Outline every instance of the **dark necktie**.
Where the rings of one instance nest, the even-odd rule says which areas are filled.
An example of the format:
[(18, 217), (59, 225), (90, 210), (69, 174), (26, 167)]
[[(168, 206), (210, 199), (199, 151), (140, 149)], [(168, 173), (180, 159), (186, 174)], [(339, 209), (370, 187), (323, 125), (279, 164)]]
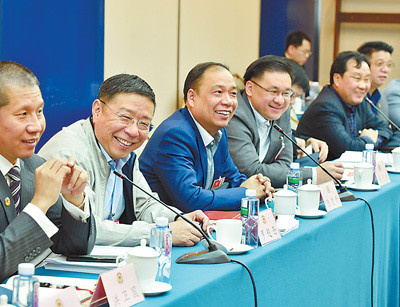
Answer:
[(7, 174), (9, 176), (10, 180), (10, 188), (15, 205), (15, 207), (18, 214), (20, 211), (20, 186), (21, 188), (20, 181), (20, 174), (19, 169), (17, 166), (13, 166), (9, 171)]

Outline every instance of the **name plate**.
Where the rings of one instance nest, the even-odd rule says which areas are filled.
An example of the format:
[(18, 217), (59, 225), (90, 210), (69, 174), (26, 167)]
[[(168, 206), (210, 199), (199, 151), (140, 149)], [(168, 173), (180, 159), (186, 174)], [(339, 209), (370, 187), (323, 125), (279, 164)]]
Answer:
[(321, 194), (324, 202), (325, 204), (326, 211), (329, 212), (333, 210), (342, 206), (342, 204), (335, 186), (333, 182), (334, 181), (330, 181), (319, 185), (319, 186), (321, 190)]
[(259, 223), (258, 227), (260, 244), (263, 246), (273, 241), (280, 239), (281, 237), (280, 231), (276, 225), (275, 219), (272, 212), (271, 208), (269, 208), (259, 213)]
[(375, 168), (375, 175), (377, 179), (379, 185), (381, 185), (381, 186), (391, 182), (390, 178), (386, 169), (385, 165), (383, 161), (379, 161), (381, 162), (377, 162)]
[(144, 297), (137, 280), (135, 269), (133, 264), (128, 264), (100, 275), (97, 286), (92, 298), (90, 306), (98, 306), (108, 301), (110, 307), (126, 307), (134, 305), (144, 300)]

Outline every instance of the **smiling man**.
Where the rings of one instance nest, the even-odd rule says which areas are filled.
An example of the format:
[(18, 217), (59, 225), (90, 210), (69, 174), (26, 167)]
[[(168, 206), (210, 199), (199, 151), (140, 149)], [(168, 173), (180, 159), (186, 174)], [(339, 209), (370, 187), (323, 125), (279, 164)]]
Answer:
[(0, 61), (0, 223), (0, 282), (16, 272), (19, 264), (25, 262), (40, 263), (51, 251), (67, 255), (90, 253), (94, 245), (95, 237), (94, 219), (90, 212), (89, 205), (83, 191), (87, 181), (87, 173), (79, 166), (75, 164), (75, 159), (69, 156), (65, 159), (53, 158), (46, 162), (40, 157), (34, 154), (35, 148), (45, 128), (44, 103), (39, 86), (39, 81), (31, 71), (22, 65), (9, 61)]
[(307, 108), (300, 121), (295, 135), (313, 137), (326, 141), (329, 147), (328, 159), (336, 159), (347, 150), (360, 151), (365, 149), (365, 144), (370, 143), (374, 143), (377, 150), (391, 138), (392, 132), (386, 123), (375, 115), (371, 110), (371, 108), (364, 99), (370, 88), (371, 76), (368, 60), (365, 55), (354, 51), (347, 51), (339, 54), (331, 66), (330, 77), (330, 85), (325, 86), (314, 102)]
[[(289, 104), (294, 95), (292, 88), (292, 83), (295, 78), (293, 68), (297, 65), (299, 69), (303, 69), (298, 64), (285, 58), (272, 55), (268, 55), (254, 61), (246, 70), (244, 77), (245, 83), (245, 89), (240, 91), (238, 95), (238, 107), (232, 119), (227, 127), (229, 142), (229, 150), (233, 160), (241, 172), (248, 176), (259, 173), (269, 177), (274, 187), (282, 187), (286, 182), (286, 176), (293, 158), (293, 144), (272, 127), (275, 123), (284, 130), (286, 134), (291, 135)], [(303, 178), (306, 183), (308, 179), (313, 179), (314, 183), (321, 183), (331, 179), (321, 169), (303, 168)], [(328, 162), (323, 164), (335, 176), (340, 178), (343, 171), (338, 165)], [(315, 143), (316, 151), (326, 151), (322, 155), (324, 159), (328, 151), (325, 144), (317, 140), (311, 140)]]
[[(137, 156), (133, 151), (141, 146), (146, 139), (152, 127), (151, 121), (153, 117), (155, 108), (155, 94), (149, 85), (138, 76), (126, 74), (120, 74), (109, 78), (103, 82), (97, 98), (92, 105), (92, 116), (85, 120), (81, 120), (65, 128), (46, 143), (39, 153), (43, 156), (49, 158), (55, 155), (67, 156), (73, 153), (76, 157), (77, 163), (87, 170), (89, 176), (88, 181), (87, 195), (92, 200), (98, 234), (96, 244), (130, 246), (139, 244), (142, 238), (149, 240), (154, 221), (159, 216), (165, 216), (169, 219), (172, 232), (172, 240), (174, 245), (183, 246), (190, 246), (195, 244), (201, 239), (201, 234), (188, 223), (179, 218), (175, 221), (176, 215), (142, 192), (115, 175), (112, 171), (116, 170), (124, 174), (145, 190), (151, 194), (149, 186), (139, 169)], [(207, 217), (200, 210), (187, 214), (188, 218), (194, 221), (202, 222), (205, 228), (209, 222)]]
[(233, 78), (227, 67), (218, 63), (208, 62), (199, 64), (190, 71), (186, 79), (184, 87), (184, 99), (187, 107), (178, 110), (161, 124), (150, 139), (140, 158), (140, 168), (152, 189), (159, 194), (160, 198), (186, 212), (196, 209), (209, 210), (238, 210), (247, 188), (256, 190), (259, 198), (273, 191), (270, 185), (269, 179), (259, 174), (248, 179), (240, 173), (233, 163), (228, 151), (227, 136), (225, 127), (232, 117), (237, 105), (237, 89)]

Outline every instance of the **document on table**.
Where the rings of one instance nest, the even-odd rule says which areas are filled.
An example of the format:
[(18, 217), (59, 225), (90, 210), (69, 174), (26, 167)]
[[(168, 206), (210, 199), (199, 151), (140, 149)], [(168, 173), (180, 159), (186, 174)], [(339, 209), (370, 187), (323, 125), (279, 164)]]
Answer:
[[(108, 271), (117, 267), (116, 263), (89, 262), (83, 261), (67, 261), (65, 256), (61, 255), (55, 255), (49, 257), (44, 261), (44, 265), (46, 269), (80, 272), (89, 273), (100, 274)], [(113, 256), (126, 255), (131, 248), (132, 247), (124, 247), (102, 246), (98, 246), (96, 245), (90, 255), (95, 256)]]
[[(345, 168), (353, 168), (354, 164), (363, 162), (362, 161), (362, 151), (345, 151), (341, 156), (337, 161), (338, 161), (342, 162)], [(381, 161), (385, 163), (385, 165), (392, 165), (392, 154), (390, 153), (384, 153), (378, 152), (376, 156), (376, 162), (380, 162)]]

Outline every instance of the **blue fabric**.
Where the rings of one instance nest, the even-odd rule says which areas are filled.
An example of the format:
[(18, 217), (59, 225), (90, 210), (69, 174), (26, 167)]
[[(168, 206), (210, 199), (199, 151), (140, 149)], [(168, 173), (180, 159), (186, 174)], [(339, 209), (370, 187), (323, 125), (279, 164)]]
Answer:
[[(355, 137), (351, 134), (349, 120), (346, 114), (349, 112), (349, 108), (332, 86), (329, 85), (324, 87), (317, 97), (305, 111), (300, 121), (296, 132), (296, 136), (303, 137), (313, 137), (325, 141), (329, 147), (328, 161), (338, 158), (345, 150), (360, 151), (365, 150), (365, 144), (373, 142), (369, 137)], [(371, 108), (365, 100), (357, 106), (355, 117), (356, 127), (356, 131), (370, 128), (378, 131), (381, 138), (379, 146), (383, 141), (387, 142), (392, 136), (392, 132), (387, 123), (371, 112)]]
[(239, 172), (229, 155), (227, 134), (225, 128), (221, 130), (222, 136), (214, 156), (214, 180), (220, 177), (226, 177), (225, 182), (229, 183), (229, 189), (205, 190), (207, 171), (207, 155), (203, 140), (188, 110), (184, 108), (178, 110), (158, 127), (150, 139), (146, 147), (139, 158), (141, 170), (152, 190), (158, 193), (161, 200), (180, 209), (186, 213), (197, 209), (208, 210), (235, 210), (239, 209), (241, 198), (245, 197), (245, 188), (239, 187), (247, 178)]
[[(231, 255), (230, 257), (246, 264), (252, 272), (256, 283), (259, 306), (287, 307), (298, 306), (370, 306), (371, 232), (370, 212), (363, 201), (343, 202), (343, 206), (330, 212), (321, 219), (299, 219), (300, 227), (279, 240), (242, 255)], [(201, 245), (188, 248), (173, 247), (172, 252), (171, 283), (172, 291), (158, 297), (148, 297), (139, 306), (253, 306), (253, 293), (250, 279), (246, 270), (237, 263), (206, 265), (175, 264), (176, 258), (188, 252), (203, 250)], [(365, 198), (370, 204), (374, 213), (375, 236), (374, 306), (400, 306), (399, 287), (400, 276), (399, 272), (400, 200), (400, 174), (390, 174), (392, 182), (373, 192), (364, 192), (354, 191), (355, 196)], [(35, 273), (39, 275), (90, 278), (97, 278), (97, 275), (39, 269)]]
[[(372, 102), (376, 107), (380, 108), (380, 104), (378, 104), (379, 101), (381, 97), (381, 94), (379, 90), (377, 89), (373, 92), (372, 96), (368, 91), (367, 96)], [(377, 110), (372, 106), (371, 105), (371, 109), (374, 114), (377, 114)]]

